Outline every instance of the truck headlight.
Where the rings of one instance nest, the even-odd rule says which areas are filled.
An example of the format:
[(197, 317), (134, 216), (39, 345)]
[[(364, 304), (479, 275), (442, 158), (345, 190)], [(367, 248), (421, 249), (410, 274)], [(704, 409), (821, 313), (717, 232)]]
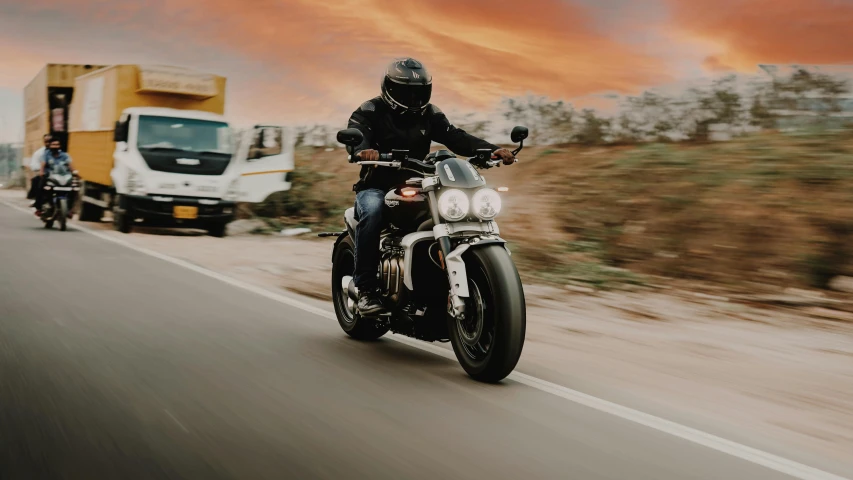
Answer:
[(494, 218), (500, 213), (502, 206), (502, 201), (500, 196), (495, 190), (488, 188), (484, 188), (477, 191), (472, 198), (472, 211), (477, 218), (488, 221)]
[(469, 213), (470, 203), (469, 199), (466, 193), (457, 189), (450, 189), (443, 192), (438, 199), (438, 207), (440, 215), (447, 221), (459, 221), (466, 217)]
[(129, 169), (128, 172), (127, 188), (129, 193), (135, 195), (147, 195), (147, 190), (143, 181), (140, 175), (133, 170)]

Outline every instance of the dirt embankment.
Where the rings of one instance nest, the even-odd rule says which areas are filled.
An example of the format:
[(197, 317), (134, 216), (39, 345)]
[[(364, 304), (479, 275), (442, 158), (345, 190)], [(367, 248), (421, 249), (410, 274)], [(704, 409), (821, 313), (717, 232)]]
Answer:
[[(660, 277), (704, 282), (719, 287), (764, 291), (790, 287), (825, 287), (834, 276), (853, 274), (853, 133), (847, 131), (797, 134), (769, 134), (709, 145), (656, 144), (637, 147), (581, 148), (525, 148), (517, 165), (489, 170), (484, 174), (492, 186), (509, 186), (499, 223), (526, 278), (559, 286), (570, 283), (600, 288), (661, 282)], [(257, 214), (275, 218), (273, 224), (306, 225), (315, 228), (340, 228), (342, 211), (353, 203), (351, 187), (357, 175), (357, 167), (346, 163), (343, 150), (299, 149), (293, 190), (255, 209)]]

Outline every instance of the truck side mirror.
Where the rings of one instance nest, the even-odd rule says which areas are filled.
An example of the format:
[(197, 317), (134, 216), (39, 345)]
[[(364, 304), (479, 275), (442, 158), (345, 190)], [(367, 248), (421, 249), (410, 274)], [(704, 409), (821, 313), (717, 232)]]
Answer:
[(116, 121), (114, 131), (114, 142), (118, 143), (119, 142), (128, 142), (128, 123), (126, 122)]
[(254, 134), (252, 143), (250, 147), (247, 160), (256, 160), (264, 157), (280, 155), (284, 150), (284, 132), (282, 127), (274, 126), (256, 126), (254, 130)]

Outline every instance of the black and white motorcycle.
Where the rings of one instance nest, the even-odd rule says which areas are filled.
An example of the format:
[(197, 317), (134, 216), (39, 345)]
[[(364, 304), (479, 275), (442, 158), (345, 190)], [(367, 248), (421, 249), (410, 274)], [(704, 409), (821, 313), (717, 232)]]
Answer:
[[(521, 355), (526, 331), (526, 306), (521, 280), (495, 219), (502, 207), (500, 194), (487, 186), (485, 178), (476, 170), (500, 166), (500, 160), (492, 160), (490, 150), (482, 150), (466, 161), (445, 150), (430, 153), (424, 160), (412, 159), (404, 149), (381, 155), (379, 161), (356, 161), (352, 149), (363, 141), (363, 135), (356, 128), (339, 131), (336, 140), (345, 145), (353, 163), (412, 171), (412, 179), (388, 192), (385, 198), (388, 223), (381, 236), (380, 277), (383, 299), (389, 312), (379, 318), (361, 318), (356, 307), (358, 292), (353, 282), (354, 262), (354, 233), (358, 224), (353, 207), (344, 212), (345, 231), (319, 234), (337, 237), (332, 256), (332, 290), (335, 311), (341, 328), (352, 337), (362, 340), (375, 340), (389, 331), (428, 342), (450, 341), (458, 361), (472, 378), (486, 382), (499, 382), (513, 371)], [(512, 141), (520, 144), (514, 154), (521, 150), (529, 131), (524, 127), (515, 127), (511, 134)]]
[(72, 172), (66, 168), (60, 168), (52, 170), (45, 180), (42, 188), (44, 189), (44, 203), (42, 207), (40, 218), (44, 223), (44, 228), (51, 229), (57, 220), (61, 231), (65, 231), (67, 227), (67, 221), (70, 216), (69, 213), (76, 193), (79, 192), (79, 183), (76, 172)]

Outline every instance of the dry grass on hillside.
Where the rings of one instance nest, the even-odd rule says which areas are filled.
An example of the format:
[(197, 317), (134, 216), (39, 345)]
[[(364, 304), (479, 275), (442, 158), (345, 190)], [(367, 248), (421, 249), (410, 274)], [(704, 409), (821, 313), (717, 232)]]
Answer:
[[(524, 274), (555, 283), (580, 283), (601, 286), (641, 282), (643, 274), (702, 280), (732, 285), (755, 281), (795, 286), (824, 286), (833, 275), (853, 273), (853, 133), (849, 131), (759, 135), (724, 143), (698, 145), (654, 144), (636, 147), (605, 147), (525, 148), (517, 165), (484, 172), (490, 184), (509, 186), (499, 223)], [(256, 214), (279, 219), (271, 222), (338, 230), (344, 209), (353, 203), (351, 187), (357, 176), (357, 166), (347, 164), (342, 150), (303, 148), (298, 151), (293, 190), (258, 207)]]

